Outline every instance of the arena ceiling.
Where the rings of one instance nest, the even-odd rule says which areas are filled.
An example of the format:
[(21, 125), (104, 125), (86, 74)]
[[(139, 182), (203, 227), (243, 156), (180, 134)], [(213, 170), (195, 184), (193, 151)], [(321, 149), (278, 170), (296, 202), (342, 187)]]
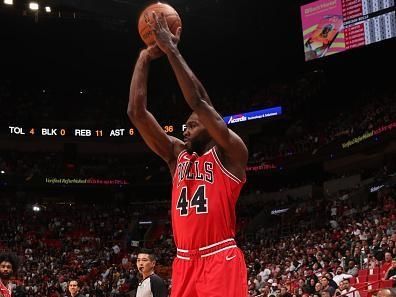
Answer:
[[(247, 1), (237, 0), (233, 1), (219, 0), (170, 0), (166, 1), (177, 9), (183, 21), (183, 31), (180, 45), (187, 57), (192, 57), (198, 66), (204, 68), (227, 68), (227, 75), (237, 76), (237, 72), (242, 72), (245, 78), (251, 64), (260, 66), (259, 72), (266, 73), (279, 69), (279, 64), (302, 63), (303, 57), (300, 34), (298, 6), (292, 1), (274, 1), (270, 3), (259, 0)], [(116, 0), (38, 0), (41, 6), (48, 5), (52, 7), (51, 15), (41, 12), (35, 17), (26, 7), (27, 0), (14, 0), (14, 7), (5, 7), (1, 2), (0, 9), (2, 15), (0, 19), (1, 27), (0, 32), (2, 39), (8, 41), (9, 48), (4, 54), (19, 56), (29, 54), (29, 50), (36, 51), (36, 56), (45, 59), (45, 55), (56, 54), (56, 58), (63, 57), (67, 62), (67, 55), (76, 51), (81, 52), (90, 51), (89, 59), (105, 59), (111, 63), (121, 63), (116, 59), (125, 58), (124, 64), (133, 62), (139, 49), (143, 46), (137, 32), (137, 20), (140, 10), (153, 1)], [(62, 48), (56, 47), (60, 43), (64, 44)], [(103, 40), (99, 48), (99, 39)], [(61, 25), (62, 21), (68, 25)]]
[[(14, 7), (7, 7), (0, 2), (0, 38), (4, 46), (0, 47), (0, 75), (32, 78), (43, 77), (43, 79), (68, 80), (79, 78), (83, 81), (90, 79), (102, 79), (118, 87), (121, 81), (123, 89), (128, 85), (131, 69), (139, 51), (143, 46), (137, 31), (137, 21), (140, 10), (154, 1), (140, 0), (37, 0), (41, 6), (49, 5), (53, 8), (50, 14), (41, 11), (37, 14), (31, 13), (26, 7), (28, 0), (14, 0)], [(299, 6), (303, 1), (281, 0), (282, 1), (244, 0), (171, 0), (166, 1), (176, 8), (181, 16), (183, 23), (182, 39), (179, 46), (190, 65), (204, 82), (212, 82), (217, 85), (230, 86), (284, 79), (288, 76), (314, 68), (323, 63), (305, 63), (304, 58)], [(170, 74), (167, 65), (160, 65), (154, 75)]]

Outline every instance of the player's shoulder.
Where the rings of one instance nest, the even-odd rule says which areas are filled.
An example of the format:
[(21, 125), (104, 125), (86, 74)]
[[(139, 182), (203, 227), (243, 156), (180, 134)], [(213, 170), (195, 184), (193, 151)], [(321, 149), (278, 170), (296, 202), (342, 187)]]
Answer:
[(186, 149), (185, 143), (181, 140), (178, 138), (173, 136), (169, 136), (173, 144), (173, 146), (174, 158), (177, 159), (181, 152), (185, 151)]

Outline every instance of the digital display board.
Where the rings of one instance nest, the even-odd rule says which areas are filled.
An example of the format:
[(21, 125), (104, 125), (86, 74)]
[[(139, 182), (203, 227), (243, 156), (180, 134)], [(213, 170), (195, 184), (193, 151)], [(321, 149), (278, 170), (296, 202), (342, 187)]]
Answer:
[(377, 42), (396, 37), (395, 0), (319, 0), (300, 7), (304, 44), (305, 60), (307, 61), (327, 56), (347, 50), (371, 44)]
[[(15, 136), (31, 137), (35, 136), (48, 137), (72, 137), (95, 138), (113, 137), (117, 138), (122, 137), (133, 137), (138, 135), (138, 131), (134, 127), (109, 129), (101, 128), (90, 128), (50, 127), (37, 127), (16, 125), (11, 123), (8, 127), (0, 127), (0, 133), (6, 131), (8, 135)], [(248, 121), (277, 116), (282, 114), (282, 109), (281, 105), (276, 107), (262, 109), (254, 111), (241, 113), (223, 117), (224, 121), (228, 125)], [(175, 135), (179, 134), (185, 130), (185, 124), (182, 125), (175, 122), (165, 125), (161, 125), (166, 134)]]
[[(94, 137), (98, 138), (107, 137), (132, 137), (137, 135), (138, 131), (134, 128), (131, 127), (127, 128), (116, 128), (112, 129), (96, 128), (95, 129), (89, 128), (52, 127), (31, 127), (25, 126), (9, 125), (7, 130), (9, 135), (16, 136), (26, 136), (33, 137), (31, 136), (54, 137), (82, 137), (89, 138)], [(168, 125), (163, 125), (162, 127), (164, 131), (168, 134), (172, 134), (176, 132), (173, 123)]]
[(280, 106), (276, 106), (278, 107), (275, 107), (248, 112), (233, 115), (227, 116), (223, 118), (227, 125), (248, 121), (277, 116), (282, 114), (282, 107)]

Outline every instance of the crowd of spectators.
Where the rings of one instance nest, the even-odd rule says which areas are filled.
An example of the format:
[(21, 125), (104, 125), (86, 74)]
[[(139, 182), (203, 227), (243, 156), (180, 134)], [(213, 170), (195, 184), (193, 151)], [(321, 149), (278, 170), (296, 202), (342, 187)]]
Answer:
[[(2, 235), (0, 246), (1, 250), (9, 250), (18, 254), (22, 263), (17, 279), (25, 288), (28, 296), (65, 296), (68, 280), (77, 279), (83, 284), (82, 292), (91, 296), (125, 296), (137, 286), (137, 279), (138, 273), (135, 266), (138, 248), (134, 242), (142, 241), (145, 230), (140, 230), (139, 220), (153, 216), (158, 218), (167, 214), (167, 208), (157, 203), (147, 204), (143, 207), (135, 205), (121, 207), (110, 207), (106, 204), (92, 205), (84, 203), (65, 205), (50, 204), (41, 206), (41, 211), (35, 212), (23, 205), (18, 205), (13, 200), (3, 198), (2, 203), (9, 210), (1, 215), (0, 231)], [(159, 264), (170, 266), (171, 249), (166, 247), (167, 240), (156, 250)]]
[[(266, 130), (262, 133), (254, 136), (251, 141), (250, 152), (251, 156), (250, 160), (251, 164), (270, 161), (277, 162), (289, 157), (304, 153), (316, 154), (322, 148), (337, 141), (345, 141), (350, 140), (355, 137), (395, 122), (396, 106), (396, 93), (392, 89), (385, 92), (379, 93), (362, 93), (358, 105), (346, 106), (340, 112), (338, 108), (331, 107), (324, 112), (317, 110), (314, 111), (319, 115), (324, 115), (323, 119), (319, 118), (312, 119), (306, 112), (297, 110), (291, 115), (293, 118), (288, 124), (279, 128), (272, 132)], [(300, 105), (300, 109), (305, 107)]]
[(155, 158), (151, 155), (145, 155), (139, 158), (133, 158), (129, 155), (101, 154), (77, 154), (72, 158), (65, 158), (64, 152), (19, 152), (7, 150), (0, 150), (0, 170), (8, 176), (23, 180), (25, 182), (33, 182), (37, 181), (42, 183), (46, 177), (59, 178), (77, 178), (84, 179), (95, 178), (124, 180), (129, 184), (152, 182), (166, 182), (169, 178), (169, 173), (165, 165), (159, 158)]
[(348, 289), (349, 282), (341, 283), (347, 278), (358, 277), (359, 270), (380, 267), (381, 278), (389, 278), (386, 272), (392, 269), (392, 260), (396, 255), (396, 232), (395, 191), (388, 189), (379, 193), (377, 202), (359, 207), (348, 208), (342, 200), (334, 210), (332, 206), (315, 209), (321, 217), (322, 222), (317, 224), (317, 227), (303, 228), (298, 232), (280, 239), (275, 236), (271, 238), (267, 232), (257, 232), (255, 240), (248, 241), (243, 247), (245, 252), (250, 274), (249, 282), (250, 296), (270, 296), (273, 292), (277, 296), (283, 296), (286, 291), (289, 296), (319, 296), (323, 290), (330, 290), (330, 296), (334, 296), (337, 289), (341, 292)]
[[(322, 107), (316, 102), (318, 97), (322, 96), (329, 83), (320, 72), (311, 72), (292, 82), (273, 84), (265, 88), (252, 87), (237, 94), (214, 95), (218, 100), (215, 105), (224, 115), (259, 108), (281, 105), (284, 110), (285, 118), (276, 124), (271, 124), (260, 133), (249, 136), (249, 166), (267, 165), (274, 169), (290, 157), (305, 154), (318, 154), (322, 148), (338, 141), (349, 140), (373, 129), (388, 125), (395, 122), (396, 106), (395, 93), (392, 87), (382, 90), (367, 88), (356, 94), (360, 98), (342, 106), (341, 113), (339, 106), (340, 102)], [(0, 120), (5, 134), (9, 124), (22, 125), (50, 125), (54, 127), (61, 125), (79, 127), (100, 127), (123, 128), (131, 126), (125, 112), (126, 101), (119, 95), (112, 94), (100, 89), (80, 89), (65, 91), (57, 91), (50, 88), (26, 88), (22, 91), (13, 81), (3, 81), (0, 85), (0, 102), (3, 107)], [(105, 170), (107, 175), (116, 178), (123, 178), (132, 173), (148, 171), (144, 178), (150, 178), (167, 170), (158, 164), (159, 172), (148, 169), (123, 168), (129, 162), (119, 157), (105, 156), (82, 156), (73, 164), (65, 164), (59, 154), (39, 154), (33, 159), (37, 160), (33, 165), (30, 156), (22, 158), (11, 152), (2, 152), (0, 156), (0, 169), (9, 172), (18, 172), (28, 176), (33, 174), (76, 175), (81, 177), (100, 176)], [(153, 111), (164, 123), (171, 118), (179, 117), (183, 112), (176, 103), (176, 95), (170, 94), (171, 100), (175, 101), (169, 110), (164, 111), (164, 106), (152, 106)], [(80, 97), (78, 106), (70, 103), (73, 97)], [(310, 105), (314, 105), (316, 115), (311, 115)], [(239, 101), (237, 97), (245, 98)]]
[[(303, 297), (316, 296), (323, 291), (329, 291), (331, 297), (337, 292), (348, 290), (350, 284), (345, 278), (356, 277), (361, 269), (380, 267), (382, 278), (390, 276), (392, 258), (396, 257), (396, 219), (395, 204), (396, 192), (392, 187), (379, 190), (376, 200), (364, 205), (355, 205), (344, 199), (330, 200), (303, 201), (284, 215), (282, 220), (265, 226), (251, 234), (239, 233), (238, 242), (245, 254), (248, 273), (249, 296), (286, 296)], [(23, 263), (17, 279), (25, 288), (29, 296), (65, 296), (68, 280), (77, 278), (82, 284), (82, 293), (91, 296), (108, 296), (119, 297), (130, 296), (138, 283), (138, 275), (135, 265), (137, 253), (136, 241), (140, 241), (147, 230), (139, 230), (139, 219), (168, 217), (167, 204), (132, 204), (121, 207), (107, 203), (92, 205), (81, 203), (66, 205), (49, 204), (38, 213), (11, 199), (2, 199), (3, 208), (9, 210), (1, 215), (0, 231), (3, 236), (0, 242), (0, 249), (15, 251)], [(170, 285), (170, 265), (175, 253), (169, 225), (154, 239), (152, 245), (158, 258), (158, 270)], [(287, 234), (281, 234), (280, 227), (301, 225)], [(241, 211), (238, 220), (251, 213)], [(303, 223), (314, 218), (316, 223), (309, 225)], [(253, 203), (250, 208), (258, 208)]]

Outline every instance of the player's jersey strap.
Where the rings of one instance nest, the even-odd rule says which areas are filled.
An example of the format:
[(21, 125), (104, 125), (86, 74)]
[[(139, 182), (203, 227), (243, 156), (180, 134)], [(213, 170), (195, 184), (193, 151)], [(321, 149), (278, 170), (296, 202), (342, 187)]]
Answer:
[(187, 153), (187, 152), (185, 149), (181, 151), (178, 155), (177, 159), (177, 163), (179, 163), (183, 155)]
[(216, 147), (213, 147), (211, 150), (216, 163), (217, 163), (220, 168), (224, 174), (230, 178), (230, 179), (239, 184), (245, 182), (245, 180), (241, 180), (226, 169), (222, 163), (216, 151)]

